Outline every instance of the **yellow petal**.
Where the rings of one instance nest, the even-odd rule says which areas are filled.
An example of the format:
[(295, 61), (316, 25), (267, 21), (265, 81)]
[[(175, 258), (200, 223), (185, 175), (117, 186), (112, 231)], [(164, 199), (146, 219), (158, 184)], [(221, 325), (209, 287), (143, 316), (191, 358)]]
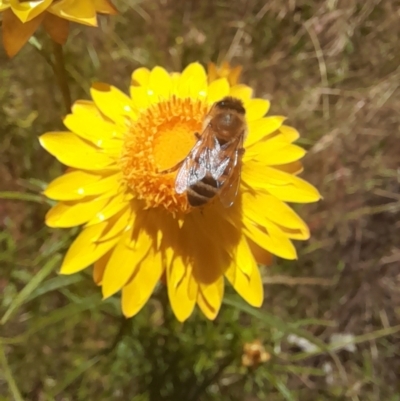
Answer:
[[(222, 275), (222, 271), (225, 262), (224, 258), (226, 250), (218, 246), (218, 238), (223, 238), (230, 233), (225, 230), (221, 230), (221, 225), (216, 225), (212, 230), (206, 229), (215, 225), (215, 219), (212, 223), (210, 216), (204, 210), (204, 214), (193, 212), (186, 217), (182, 228), (182, 237), (186, 241), (183, 247), (192, 249), (189, 251), (193, 256), (193, 275), (197, 283), (207, 284), (211, 284), (217, 281)], [(207, 248), (207, 252), (203, 251)]]
[(89, 100), (76, 100), (72, 106), (72, 111), (74, 114), (83, 113), (87, 112), (89, 116), (97, 118), (103, 116), (98, 109), (93, 101)]
[(104, 298), (107, 298), (119, 291), (138, 270), (143, 259), (147, 257), (153, 244), (151, 237), (144, 231), (140, 234), (133, 246), (128, 246), (128, 240), (132, 234), (132, 229), (126, 232), (122, 237), (112, 254), (105, 270), (102, 282), (102, 293)]
[(249, 161), (243, 165), (242, 174), (242, 180), (250, 187), (256, 190), (266, 191), (281, 200), (286, 202), (307, 203), (318, 201), (321, 197), (321, 196), (315, 187), (298, 177), (272, 167), (265, 167), (253, 161)]
[(210, 104), (211, 104), (220, 100), (229, 94), (229, 84), (226, 78), (222, 78), (212, 81), (208, 88), (208, 92), (207, 99)]
[(192, 274), (189, 278), (188, 291), (187, 296), (188, 294), (189, 299), (192, 300), (196, 301), (198, 296), (199, 288), (199, 286), (196, 280)]
[(143, 86), (147, 88), (150, 77), (150, 71), (148, 68), (142, 67), (133, 71), (132, 75), (131, 76), (131, 85), (138, 85)]
[(137, 272), (131, 280), (122, 290), (122, 308), (123, 314), (127, 317), (134, 316), (140, 310), (150, 297), (164, 270), (160, 251), (155, 252), (151, 251), (145, 259), (144, 258), (138, 267)]
[(264, 153), (260, 152), (254, 159), (261, 162), (265, 161), (266, 165), (274, 166), (287, 164), (293, 162), (302, 158), (305, 156), (306, 152), (303, 148), (295, 145), (287, 145), (278, 149), (273, 153), (270, 148)]
[(73, 200), (82, 199), (86, 195), (84, 192), (84, 187), (100, 180), (103, 176), (79, 170), (73, 170), (57, 178), (51, 182), (43, 193), (51, 199), (60, 200)]
[(170, 96), (172, 84), (170, 76), (165, 69), (157, 66), (151, 71), (148, 84), (148, 95), (154, 95), (157, 99), (157, 101), (167, 100)]
[(140, 86), (140, 87), (131, 86), (130, 89), (130, 94), (135, 110), (142, 111), (148, 108), (154, 99), (150, 99), (149, 95), (148, 94), (148, 89)]
[(175, 96), (179, 97), (179, 89), (181, 74), (176, 72), (170, 73), (172, 86), (171, 90), (171, 94)]
[(271, 226), (271, 222), (273, 222), (280, 226), (286, 227), (290, 229), (299, 230), (303, 235), (303, 239), (308, 239), (310, 234), (306, 224), (288, 205), (271, 195), (259, 192), (255, 193), (244, 192), (242, 195), (243, 209), (244, 213), (247, 217), (268, 230)]
[(109, 0), (94, 0), (94, 5), (97, 12), (98, 13), (110, 15), (114, 15), (118, 13), (116, 9), (113, 5)]
[(112, 248), (114, 247), (118, 240), (118, 238), (106, 242), (98, 243), (95, 242), (107, 223), (104, 223), (83, 229), (68, 250), (61, 267), (61, 274), (72, 274), (82, 270), (99, 259), (104, 255)]
[(108, 219), (109, 223), (107, 227), (103, 232), (101, 236), (98, 240), (99, 242), (106, 241), (120, 234), (124, 231), (128, 230), (133, 224), (135, 219), (135, 215), (133, 214), (131, 209), (128, 205), (123, 209), (113, 216)]
[(185, 68), (180, 77), (179, 88), (179, 97), (184, 98), (188, 97), (195, 98), (205, 98), (207, 94), (207, 77), (204, 68), (201, 64), (197, 63), (191, 63)]
[(231, 69), (229, 73), (228, 78), (230, 85), (234, 85), (238, 83), (242, 70), (242, 66), (239, 65)]
[(248, 125), (249, 133), (245, 144), (246, 148), (254, 144), (263, 139), (265, 139), (270, 135), (277, 131), (282, 125), (286, 117), (278, 116), (270, 116), (272, 117), (268, 117), (255, 121), (249, 122)]
[(297, 175), (301, 173), (304, 169), (302, 163), (299, 161), (294, 161), (296, 162), (288, 163), (289, 164), (275, 166), (275, 168), (279, 170), (290, 174)]
[(93, 268), (92, 277), (93, 275), (93, 281), (94, 281), (96, 285), (101, 285), (102, 280), (105, 269), (112, 252), (112, 249), (95, 261)]
[(122, 139), (124, 132), (123, 128), (107, 120), (103, 116), (92, 102), (78, 101), (73, 105), (72, 109), (73, 113), (67, 115), (64, 119), (64, 123), (67, 128), (82, 138), (87, 140), (99, 147), (106, 148), (108, 149), (113, 146), (121, 148), (123, 144), (117, 139)]
[(271, 136), (257, 142), (252, 145), (249, 145), (246, 149), (246, 154), (253, 156), (259, 154), (272, 153), (290, 144), (286, 139), (286, 137), (282, 134), (277, 132)]
[(315, 187), (298, 177), (294, 177), (292, 181), (289, 185), (281, 186), (272, 186), (268, 188), (268, 192), (280, 199), (287, 202), (300, 203), (310, 203), (315, 202), (321, 199), (321, 196)]
[(266, 165), (283, 165), (297, 160), (303, 157), (306, 153), (304, 149), (295, 145), (290, 144), (282, 134), (278, 134), (273, 137), (256, 143), (255, 145), (248, 147), (245, 153), (244, 158), (245, 161), (254, 159)]
[(298, 229), (293, 229), (279, 225), (278, 223), (275, 223), (275, 225), (287, 238), (297, 240), (305, 240), (309, 239), (310, 235), (311, 234), (307, 233), (302, 230)]
[(185, 321), (192, 313), (195, 305), (195, 297), (190, 298), (188, 295), (190, 282), (192, 274), (192, 268), (189, 264), (185, 264), (180, 256), (176, 256), (167, 266), (167, 279), (168, 293), (171, 307), (177, 319), (181, 322)]
[[(177, 221), (172, 219), (163, 226), (163, 233), (161, 247), (165, 250), (166, 272), (166, 278), (168, 289), (168, 294), (172, 308), (178, 320), (182, 322), (188, 318), (192, 312), (196, 301), (198, 290), (198, 285), (193, 275), (193, 268), (191, 260), (176, 252), (177, 249), (184, 248), (189, 244), (185, 241), (191, 241), (186, 233), (182, 233), (179, 225)], [(159, 221), (163, 216), (158, 216)]]
[(93, 83), (91, 89), (91, 95), (96, 105), (102, 113), (116, 123), (122, 126), (128, 126), (131, 120), (137, 117), (134, 111), (134, 106), (130, 98), (118, 89), (110, 85), (103, 83)]
[(250, 87), (246, 85), (240, 84), (236, 85), (235, 85), (230, 88), (230, 96), (240, 99), (243, 101), (247, 101), (251, 98), (253, 93), (253, 89)]
[(252, 254), (249, 248), (249, 246), (245, 237), (241, 235), (241, 239), (235, 248), (232, 257), (232, 259), (235, 263), (247, 277), (250, 277), (252, 270), (256, 265)]
[(121, 177), (120, 173), (112, 175), (105, 176), (80, 170), (76, 170), (67, 173), (57, 178), (50, 183), (44, 192), (45, 195), (51, 199), (62, 201), (75, 200), (81, 199), (87, 196), (98, 195), (106, 192), (118, 187), (120, 177)]
[(25, 23), (33, 19), (44, 12), (49, 6), (52, 2), (52, 0), (38, 0), (34, 1), (22, 2), (19, 0), (9, 0), (10, 5), (12, 10), (22, 23)]
[(255, 243), (251, 240), (252, 239), (247, 238), (247, 241), (250, 248), (252, 254), (258, 265), (263, 266), (271, 266), (274, 258), (272, 254)]
[(208, 63), (208, 77), (210, 83), (219, 78), (226, 78), (230, 85), (236, 85), (239, 80), (240, 75), (242, 70), (242, 66), (237, 66), (232, 68), (229, 62), (225, 61), (219, 66), (216, 66), (213, 62)]
[(208, 66), (207, 71), (208, 79), (210, 83), (219, 78), (219, 75), (217, 69), (216, 64), (212, 62), (209, 62), (207, 68)]
[(246, 110), (246, 119), (248, 122), (257, 120), (262, 118), (268, 111), (270, 107), (270, 102), (267, 100), (257, 98), (255, 99), (251, 99), (244, 101), (244, 105)]
[(269, 227), (269, 231), (268, 233), (261, 229), (255, 224), (253, 220), (245, 216), (244, 221), (245, 227), (244, 234), (257, 244), (271, 253), (283, 258), (286, 259), (292, 260), (297, 258), (296, 250), (291, 242), (287, 236), (283, 235), (281, 231), (277, 228), (273, 229), (273, 226)]
[[(240, 248), (239, 258), (243, 262), (232, 263), (225, 275), (237, 293), (251, 305), (255, 307), (261, 307), (264, 297), (263, 290), (263, 286), (260, 273), (256, 263), (244, 236), (241, 241), (243, 244)], [(251, 267), (250, 268), (241, 266), (240, 263), (244, 262)], [(250, 274), (245, 274), (245, 270), (250, 271)]]
[(286, 125), (282, 125), (279, 129), (279, 130), (286, 139), (287, 141), (292, 142), (296, 141), (300, 136), (299, 132), (294, 128)]
[(28, 40), (33, 34), (43, 20), (44, 15), (42, 14), (38, 16), (32, 20), (25, 23), (22, 23), (11, 10), (12, 9), (8, 9), (3, 12), (2, 28), (3, 44), (5, 49), (8, 56), (11, 57), (15, 56), (25, 44)]
[(62, 0), (53, 3), (49, 8), (48, 11), (60, 17), (74, 22), (91, 26), (97, 26), (97, 20), (95, 7), (92, 1), (72, 0)]
[(60, 202), (49, 210), (46, 215), (46, 224), (50, 227), (59, 227), (64, 228), (77, 226), (87, 222), (101, 210), (103, 209), (109, 200), (106, 198), (97, 198), (93, 199), (83, 200), (76, 202)]
[(128, 205), (129, 205), (129, 199), (124, 192), (118, 192), (113, 195), (109, 202), (103, 209), (99, 210), (96, 214), (92, 216), (91, 220), (88, 221), (87, 225), (97, 224), (103, 221), (107, 220), (118, 213)]
[(69, 30), (69, 22), (66, 20), (58, 17), (50, 13), (46, 13), (43, 22), (43, 26), (52, 39), (54, 41), (59, 44), (63, 45), (67, 41)]
[(197, 303), (200, 308), (206, 317), (211, 320), (214, 320), (219, 312), (222, 301), (224, 290), (224, 280), (222, 276), (214, 283), (206, 286), (204, 285), (200, 285), (200, 289), (198, 292)]
[(68, 132), (50, 132), (41, 136), (39, 140), (43, 148), (58, 159), (62, 164), (79, 169), (94, 170), (102, 170), (110, 167), (114, 162), (108, 155), (86, 141), (82, 140), (75, 134)]

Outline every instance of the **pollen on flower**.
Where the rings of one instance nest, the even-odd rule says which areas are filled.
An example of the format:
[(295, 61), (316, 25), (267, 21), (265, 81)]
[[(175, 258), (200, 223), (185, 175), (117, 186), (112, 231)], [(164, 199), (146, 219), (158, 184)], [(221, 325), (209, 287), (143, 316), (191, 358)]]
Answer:
[(172, 213), (187, 212), (189, 208), (185, 194), (176, 194), (175, 189), (175, 180), (177, 172), (174, 168), (186, 157), (196, 141), (195, 133), (201, 131), (203, 120), (207, 112), (207, 103), (197, 99), (180, 99), (173, 96), (171, 99), (157, 103), (142, 112), (132, 125), (125, 138), (121, 158), (121, 166), (126, 183), (137, 198), (144, 200), (147, 208), (163, 207)]

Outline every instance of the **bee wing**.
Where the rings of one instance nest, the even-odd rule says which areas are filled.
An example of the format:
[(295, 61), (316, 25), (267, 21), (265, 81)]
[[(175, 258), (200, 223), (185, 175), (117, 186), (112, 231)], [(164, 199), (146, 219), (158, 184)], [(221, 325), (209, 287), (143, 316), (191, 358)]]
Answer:
[(230, 164), (224, 169), (227, 178), (222, 189), (220, 193), (220, 200), (224, 207), (228, 207), (232, 206), (237, 194), (240, 183), (243, 148), (243, 135), (238, 140), (229, 145), (226, 151), (226, 155), (230, 157), (229, 158)]
[(188, 188), (204, 178), (206, 174), (210, 169), (213, 163), (212, 158), (215, 157), (215, 152), (213, 148), (215, 145), (215, 141), (217, 142), (209, 129), (206, 129), (198, 141), (194, 146), (184, 161), (178, 172), (175, 183), (175, 191), (180, 194), (186, 191)]

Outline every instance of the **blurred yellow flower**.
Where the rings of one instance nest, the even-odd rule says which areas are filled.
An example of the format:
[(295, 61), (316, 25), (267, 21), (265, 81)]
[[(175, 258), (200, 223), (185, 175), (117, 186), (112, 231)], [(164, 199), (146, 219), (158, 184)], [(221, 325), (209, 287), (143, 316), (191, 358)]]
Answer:
[(3, 45), (8, 55), (13, 58), (34, 33), (41, 24), (55, 42), (61, 44), (65, 43), (68, 35), (69, 21), (75, 22), (91, 26), (97, 26), (97, 13), (108, 14), (115, 14), (116, 10), (110, 0), (4, 0), (0, 0), (0, 11), (3, 17), (2, 27)]
[(259, 339), (257, 339), (249, 343), (245, 343), (243, 348), (242, 361), (242, 365), (246, 367), (252, 367), (250, 368), (256, 367), (262, 363), (269, 361), (271, 359), (271, 355), (266, 351), (263, 345)]
[(209, 83), (219, 78), (226, 78), (231, 86), (238, 84), (242, 70), (242, 66), (239, 65), (235, 67), (231, 67), (230, 62), (224, 61), (221, 65), (217, 65), (212, 62), (208, 63), (208, 77)]
[[(264, 264), (269, 261), (271, 253), (287, 259), (296, 259), (296, 252), (291, 239), (305, 240), (309, 238), (308, 227), (285, 202), (315, 202), (321, 197), (315, 188), (297, 176), (302, 169), (299, 160), (306, 152), (292, 143), (300, 136), (296, 130), (283, 124), (285, 118), (280, 116), (264, 117), (270, 106), (269, 101), (252, 97), (252, 88), (242, 85), (230, 85), (225, 77), (208, 84), (206, 71), (199, 63), (192, 63), (181, 73), (169, 73), (161, 67), (136, 69), (133, 73), (129, 97), (108, 84), (94, 84), (91, 90), (93, 101), (77, 101), (64, 123), (70, 132), (50, 132), (39, 137), (42, 146), (70, 169), (63, 175), (51, 182), (45, 191), (45, 195), (59, 202), (47, 213), (46, 222), (49, 227), (69, 227), (84, 225), (82, 230), (69, 249), (62, 264), (61, 274), (74, 274), (94, 263), (94, 281), (101, 286), (105, 299), (122, 290), (122, 310), (127, 317), (135, 315), (148, 300), (160, 279), (165, 280), (172, 308), (179, 321), (188, 319), (196, 303), (209, 319), (214, 319), (220, 308), (224, 292), (224, 276), (249, 304), (258, 307), (263, 303), (263, 286), (256, 260)], [(209, 203), (203, 208), (190, 208), (185, 195), (175, 193), (176, 171), (167, 174), (159, 172), (169, 169), (185, 158), (197, 140), (194, 133), (201, 132), (202, 122), (211, 105), (227, 95), (242, 99), (249, 129), (243, 160), (241, 189), (232, 207), (224, 208), (219, 201)]]

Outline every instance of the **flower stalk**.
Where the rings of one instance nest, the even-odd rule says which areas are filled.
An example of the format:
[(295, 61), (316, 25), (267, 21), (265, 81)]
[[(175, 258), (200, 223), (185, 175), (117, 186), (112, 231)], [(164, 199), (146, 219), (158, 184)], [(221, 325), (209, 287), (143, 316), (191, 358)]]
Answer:
[(65, 109), (67, 113), (71, 112), (72, 103), (70, 90), (68, 82), (68, 75), (65, 66), (65, 62), (62, 45), (59, 44), (53, 41), (53, 48), (54, 62), (52, 65), (53, 71), (57, 81), (58, 86), (60, 90), (62, 96)]

